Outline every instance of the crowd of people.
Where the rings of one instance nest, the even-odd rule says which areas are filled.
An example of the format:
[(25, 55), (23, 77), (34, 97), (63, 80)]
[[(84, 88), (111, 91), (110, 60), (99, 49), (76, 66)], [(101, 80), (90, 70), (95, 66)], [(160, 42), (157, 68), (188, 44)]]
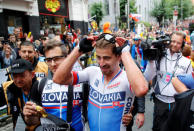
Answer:
[[(63, 33), (58, 30), (51, 29), (43, 35), (38, 40), (34, 40), (32, 35), (24, 35), (24, 38), (20, 38), (20, 32), (16, 27), (14, 33), (9, 35), (8, 40), (1, 40), (0, 64), (2, 69), (6, 69), (7, 80), (1, 84), (0, 93), (2, 100), (1, 106), (7, 105), (7, 114), (12, 116), (13, 125), (13, 129), (17, 131), (28, 130), (34, 130), (38, 131), (47, 130), (73, 130), (78, 131), (87, 130), (85, 125), (88, 121), (90, 131), (100, 130), (123, 131), (131, 131), (134, 121), (134, 116), (136, 116), (136, 122), (138, 129), (144, 125), (145, 117), (145, 96), (149, 90), (153, 92), (154, 109), (153, 116), (153, 131), (188, 131), (193, 130), (194, 114), (194, 75), (193, 71), (194, 67), (194, 31), (187, 31), (182, 30), (176, 31), (170, 28), (161, 31), (159, 27), (155, 26), (151, 30), (139, 33), (128, 30), (120, 30), (114, 33), (110, 28), (110, 22), (105, 23), (103, 32), (91, 32), (87, 35), (81, 35), (81, 29), (74, 30), (67, 27)], [(165, 35), (169, 37), (169, 42), (164, 51), (161, 57), (154, 59), (145, 59), (145, 46), (141, 46), (149, 41), (156, 40), (160, 35)], [(158, 48), (151, 45), (151, 49)], [(181, 108), (186, 112), (180, 112)], [(185, 104), (188, 108), (183, 108)], [(182, 121), (179, 124), (178, 120)]]

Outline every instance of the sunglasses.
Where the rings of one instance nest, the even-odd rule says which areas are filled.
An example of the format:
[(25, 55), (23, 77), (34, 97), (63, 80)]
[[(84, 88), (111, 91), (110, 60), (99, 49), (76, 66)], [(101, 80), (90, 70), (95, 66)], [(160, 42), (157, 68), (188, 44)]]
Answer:
[(103, 38), (107, 41), (113, 44), (117, 43), (116, 42), (115, 37), (116, 39), (116, 37), (110, 34), (101, 34), (96, 41), (97, 41)]
[(56, 62), (62, 58), (67, 56), (64, 55), (62, 56), (57, 56), (50, 58), (45, 58), (45, 62), (48, 64), (52, 63), (52, 61)]

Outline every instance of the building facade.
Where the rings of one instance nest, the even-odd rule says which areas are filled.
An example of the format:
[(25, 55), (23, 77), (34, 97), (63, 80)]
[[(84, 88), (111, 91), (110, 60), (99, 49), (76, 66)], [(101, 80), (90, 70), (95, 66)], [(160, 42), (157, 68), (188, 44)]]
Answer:
[(151, 16), (151, 12), (154, 8), (157, 3), (160, 3), (161, 0), (136, 0), (137, 13), (140, 14), (141, 14), (142, 17), (141, 18), (142, 21), (150, 22), (151, 23), (156, 22), (156, 19), (155, 18)]
[[(92, 4), (96, 2), (96, 3), (101, 2), (103, 6), (103, 11), (104, 15), (102, 21), (100, 22), (100, 26), (104, 25), (102, 24), (106, 22), (107, 22), (107, 21), (111, 23), (111, 27), (117, 27), (118, 29), (119, 22), (118, 18), (120, 17), (120, 4), (119, 0), (88, 0), (88, 5), (89, 9), (91, 8)], [(89, 16), (91, 17), (90, 13)]]
[(87, 34), (88, 24), (88, 1), (86, 0), (0, 0), (0, 26), (1, 28), (0, 33), (0, 37), (2, 36), (8, 39), (8, 35), (13, 33), (14, 28), (19, 27), (21, 32), (26, 33), (31, 32), (35, 39), (39, 38), (40, 34), (44, 32), (46, 28), (47, 29), (52, 28), (59, 29), (62, 33), (64, 29), (68, 25), (72, 28), (77, 29), (75, 28), (79, 28), (81, 29), (83, 34)]
[(8, 34), (12, 34), (15, 27), (19, 27), (22, 32), (27, 32), (27, 34), (30, 30), (35, 37), (36, 37), (39, 35), (40, 27), (39, 18), (38, 5), (36, 0), (0, 0), (0, 28), (1, 28), (0, 32), (0, 36), (6, 37), (7, 39), (8, 35)]

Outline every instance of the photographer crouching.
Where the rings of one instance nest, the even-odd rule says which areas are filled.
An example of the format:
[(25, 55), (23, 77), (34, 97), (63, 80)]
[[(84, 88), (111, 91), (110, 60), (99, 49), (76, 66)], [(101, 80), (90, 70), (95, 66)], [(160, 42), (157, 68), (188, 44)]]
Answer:
[[(192, 68), (190, 60), (183, 56), (182, 55), (181, 50), (183, 49), (184, 45), (185, 34), (181, 32), (173, 32), (170, 39), (169, 44), (169, 48), (157, 48), (160, 47), (164, 47), (165, 42), (163, 40), (159, 40), (154, 43), (153, 41), (152, 46), (156, 47), (156, 49), (151, 51), (150, 49), (148, 56), (149, 55), (151, 55), (149, 61), (149, 62), (144, 73), (144, 75), (148, 81), (152, 80), (155, 77), (156, 82), (154, 88), (154, 110), (153, 127), (153, 131), (161, 131), (161, 126), (162, 128), (163, 124), (168, 118), (170, 111), (173, 109), (175, 100), (173, 95), (178, 94), (171, 83), (172, 77), (176, 76), (180, 74), (187, 74), (192, 72)], [(157, 58), (153, 59), (153, 56), (158, 56)]]

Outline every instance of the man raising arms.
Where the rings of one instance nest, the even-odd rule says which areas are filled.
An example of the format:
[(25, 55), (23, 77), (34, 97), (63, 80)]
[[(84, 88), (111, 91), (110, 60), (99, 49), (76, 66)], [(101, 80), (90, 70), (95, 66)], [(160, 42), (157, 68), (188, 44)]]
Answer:
[[(62, 63), (59, 67), (54, 75), (53, 80), (56, 83), (69, 85), (70, 84), (77, 84), (83, 82), (88, 81), (90, 85), (89, 101), (88, 106), (88, 118), (90, 130), (126, 130), (126, 128), (121, 122), (123, 114), (127, 113), (131, 107), (134, 98), (134, 94), (137, 96), (142, 96), (146, 94), (148, 89), (146, 80), (144, 78), (141, 72), (138, 68), (133, 61), (129, 52), (129, 46), (122, 46), (125, 41), (123, 38), (116, 38), (110, 34), (102, 34), (98, 39), (95, 45), (95, 37), (85, 38), (80, 41), (79, 47), (76, 47), (72, 52)], [(94, 67), (92, 66), (87, 68), (82, 71), (75, 72), (71, 70), (73, 66), (76, 61), (82, 54), (93, 50), (94, 44), (96, 49), (97, 61), (100, 67)], [(120, 60), (122, 60), (126, 70), (126, 72), (119, 67)], [(116, 44), (121, 45), (121, 47), (116, 47)]]

